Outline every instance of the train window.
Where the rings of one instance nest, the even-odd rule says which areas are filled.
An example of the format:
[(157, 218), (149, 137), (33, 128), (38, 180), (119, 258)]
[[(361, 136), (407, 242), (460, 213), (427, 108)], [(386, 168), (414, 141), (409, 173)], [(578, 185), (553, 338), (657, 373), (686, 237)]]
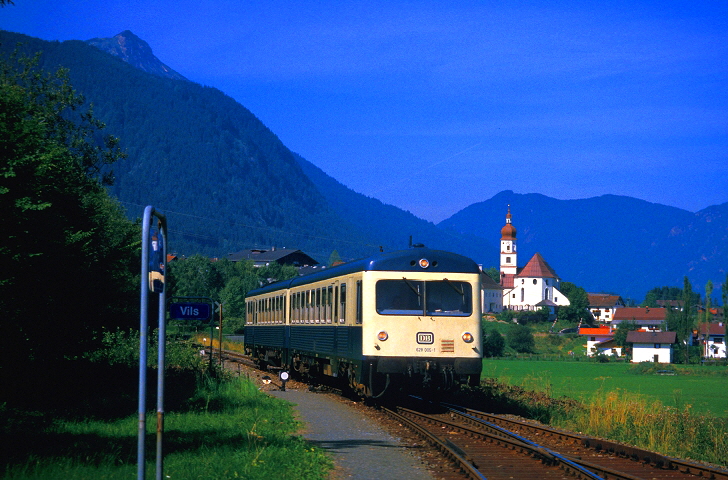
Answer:
[(339, 313), (340, 311), (339, 323), (343, 324), (346, 320), (346, 283), (342, 283), (340, 287), (340, 304)]
[(291, 293), (291, 300), (289, 305), (290, 309), (289, 315), (291, 320), (291, 323), (297, 323), (296, 320), (295, 307), (297, 299), (297, 294), (295, 293)]
[(315, 290), (315, 309), (314, 313), (315, 317), (315, 323), (320, 323), (321, 313), (320, 315), (321, 307), (321, 290), (320, 288)]
[(449, 280), (424, 282), (411, 280), (404, 278), (400, 280), (382, 280), (376, 283), (376, 305), (377, 313), (385, 315), (417, 315), (440, 316), (469, 316), (472, 312), (472, 289), (469, 283)]
[(312, 317), (312, 294), (313, 292), (309, 290), (310, 291), (306, 291), (306, 323), (311, 323)]
[(327, 291), (326, 314), (326, 322), (328, 323), (332, 323), (332, 319), (333, 291), (333, 286), (328, 286)]
[(361, 325), (362, 321), (362, 282), (360, 279), (356, 284), (356, 323)]
[(376, 287), (376, 309), (379, 314), (406, 315), (424, 315), (424, 282), (404, 279), (401, 280), (382, 280), (377, 282)]
[(425, 298), (426, 310), (426, 315), (436, 316), (440, 315), (451, 316), (466, 316), (472, 314), (472, 307), (471, 303), (472, 295), (471, 285), (467, 282), (453, 281), (445, 279), (442, 281), (426, 282)]
[(332, 316), (333, 320), (338, 321), (339, 301), (339, 286), (333, 287), (332, 311)]

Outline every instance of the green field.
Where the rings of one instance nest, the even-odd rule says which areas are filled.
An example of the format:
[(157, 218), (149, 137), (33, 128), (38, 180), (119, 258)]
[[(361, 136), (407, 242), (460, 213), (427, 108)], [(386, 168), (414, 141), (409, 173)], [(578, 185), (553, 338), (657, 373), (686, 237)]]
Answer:
[(549, 393), (551, 397), (566, 396), (578, 399), (584, 399), (597, 393), (621, 390), (659, 400), (663, 405), (682, 409), (689, 406), (690, 412), (728, 418), (728, 376), (725, 367), (678, 366), (666, 365), (663, 369), (676, 371), (676, 375), (638, 374), (634, 365), (625, 363), (606, 363), (524, 360), (487, 359), (483, 363), (483, 377), (495, 378), (504, 383), (520, 386), (524, 388)]

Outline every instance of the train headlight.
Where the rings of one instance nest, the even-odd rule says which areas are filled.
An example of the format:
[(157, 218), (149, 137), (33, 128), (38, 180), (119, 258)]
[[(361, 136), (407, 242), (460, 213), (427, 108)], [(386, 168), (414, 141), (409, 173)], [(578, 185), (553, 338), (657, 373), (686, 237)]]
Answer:
[(380, 331), (378, 334), (378, 339), (381, 341), (385, 341), (388, 339), (388, 335), (386, 331)]
[(474, 338), (472, 334), (468, 332), (467, 332), (462, 335), (462, 338), (465, 343), (472, 343), (474, 340)]
[(430, 264), (429, 260), (425, 258), (421, 258), (418, 263), (421, 268), (425, 269), (429, 268)]

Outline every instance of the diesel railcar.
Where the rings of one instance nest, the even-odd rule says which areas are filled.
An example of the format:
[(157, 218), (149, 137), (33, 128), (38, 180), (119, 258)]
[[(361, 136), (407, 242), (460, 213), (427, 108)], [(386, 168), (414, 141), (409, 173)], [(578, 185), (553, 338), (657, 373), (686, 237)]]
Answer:
[(480, 290), (480, 267), (469, 258), (449, 252), (416, 247), (402, 251), (383, 253), (250, 291), (246, 299), (245, 349), (262, 369), (268, 367), (294, 371), (306, 377), (327, 377), (367, 397), (377, 397), (385, 392), (409, 386), (418, 388), (445, 390), (464, 382), (479, 383), (482, 361)]

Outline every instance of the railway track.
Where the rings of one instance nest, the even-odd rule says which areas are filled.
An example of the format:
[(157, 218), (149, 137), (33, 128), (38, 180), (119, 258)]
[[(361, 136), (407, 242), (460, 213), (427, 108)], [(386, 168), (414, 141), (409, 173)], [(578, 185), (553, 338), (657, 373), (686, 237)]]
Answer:
[(425, 413), (401, 407), (386, 410), (388, 414), (417, 432), (456, 464), (465, 477), (477, 479), (521, 478), (646, 479), (705, 479), (728, 480), (728, 471), (709, 466), (667, 457), (635, 448), (560, 431), (499, 416), (450, 405), (441, 407), (440, 412)]
[[(441, 452), (460, 471), (451, 478), (499, 479), (529, 478), (540, 479), (558, 478), (645, 479), (703, 479), (728, 480), (728, 470), (664, 456), (656, 453), (604, 440), (554, 429), (537, 423), (482, 412), (450, 404), (435, 404), (419, 401), (413, 410), (400, 406), (382, 409), (386, 414), (412, 430)], [(256, 367), (248, 356), (234, 351), (222, 350), (225, 360)]]

